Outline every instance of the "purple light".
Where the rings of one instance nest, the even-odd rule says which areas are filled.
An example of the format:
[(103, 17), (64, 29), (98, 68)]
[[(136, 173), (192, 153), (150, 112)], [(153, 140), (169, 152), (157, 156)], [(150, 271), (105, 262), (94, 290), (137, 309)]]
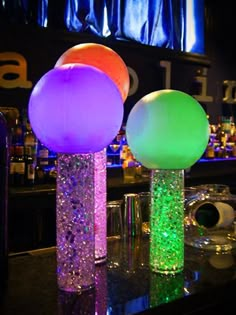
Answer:
[[(94, 287), (95, 258), (106, 259), (106, 222), (106, 154), (105, 149), (112, 141), (120, 129), (123, 117), (123, 103), (120, 92), (113, 81), (103, 72), (92, 66), (80, 64), (68, 64), (51, 70), (41, 78), (32, 91), (29, 104), (29, 118), (36, 135), (45, 146), (58, 153), (57, 198), (57, 267), (58, 285), (60, 289), (72, 292), (80, 292)], [(94, 221), (94, 211), (96, 217), (95, 224), (99, 229), (95, 236)]]
[(95, 197), (94, 195), (95, 201), (95, 219), (94, 217), (95, 224), (95, 259), (96, 263), (100, 263), (106, 261), (107, 255), (107, 224), (106, 226), (107, 219), (107, 215), (106, 211), (107, 211), (106, 205), (107, 197), (106, 164), (106, 149), (101, 151), (94, 154), (94, 189)]
[(29, 118), (35, 133), (42, 143), (55, 152), (72, 154), (77, 153), (91, 153), (100, 151), (110, 144), (120, 129), (123, 117), (123, 102), (119, 90), (111, 79), (103, 72), (92, 66), (80, 64), (67, 64), (49, 71), (39, 80), (32, 91), (29, 103)]
[(56, 211), (57, 231), (57, 275), (58, 285), (61, 290), (72, 292), (81, 292), (95, 286), (95, 266), (94, 262), (95, 258), (94, 223), (94, 154), (73, 155), (69, 154), (58, 154), (56, 202), (57, 207)]

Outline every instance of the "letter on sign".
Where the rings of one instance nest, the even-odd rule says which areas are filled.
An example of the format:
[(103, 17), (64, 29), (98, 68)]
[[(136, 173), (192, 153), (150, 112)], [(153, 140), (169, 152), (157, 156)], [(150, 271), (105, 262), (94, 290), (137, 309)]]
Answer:
[[(0, 71), (0, 87), (5, 88), (11, 89), (12, 88), (18, 88), (16, 87), (30, 89), (32, 86), (32, 82), (27, 80), (27, 64), (25, 58), (20, 54), (13, 52), (3, 52), (5, 53), (0, 53), (0, 64), (1, 62)], [(11, 74), (15, 76), (14, 77), (10, 79), (6, 76)]]
[(213, 102), (213, 97), (207, 95), (207, 70), (205, 67), (203, 70), (203, 75), (201, 76), (196, 76), (195, 78), (196, 82), (200, 83), (201, 85), (201, 94), (197, 95), (193, 95), (194, 98), (201, 102)]
[(235, 93), (236, 89), (236, 81), (226, 80), (223, 83), (224, 86), (226, 86), (224, 98), (223, 96), (223, 102), (229, 104), (236, 104), (236, 97)]

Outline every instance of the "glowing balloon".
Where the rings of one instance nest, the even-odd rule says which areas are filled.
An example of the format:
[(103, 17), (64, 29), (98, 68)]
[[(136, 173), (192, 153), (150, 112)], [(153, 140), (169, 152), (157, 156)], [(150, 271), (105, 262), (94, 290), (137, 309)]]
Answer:
[(128, 70), (122, 58), (113, 50), (103, 45), (94, 43), (84, 43), (72, 47), (63, 53), (56, 63), (55, 67), (70, 63), (78, 63), (87, 64), (96, 67), (107, 74), (115, 83), (120, 92), (122, 96), (123, 101), (125, 101), (127, 97), (129, 90), (129, 75)]
[(127, 140), (132, 152), (138, 161), (148, 168), (153, 169), (185, 169), (191, 166), (200, 158), (207, 146), (209, 137), (209, 124), (204, 110), (200, 104), (191, 96), (183, 92), (174, 90), (159, 90), (151, 93), (145, 96), (137, 102), (130, 112), (127, 122), (126, 130), (127, 136)]
[(29, 118), (33, 129), (36, 135), (43, 144), (52, 150), (59, 153), (91, 153), (99, 151), (109, 145), (120, 129), (123, 117), (123, 104), (121, 96), (115, 84), (105, 73), (94, 67), (87, 65), (82, 65), (68, 64), (51, 70), (42, 77), (35, 86), (31, 94), (29, 104)]

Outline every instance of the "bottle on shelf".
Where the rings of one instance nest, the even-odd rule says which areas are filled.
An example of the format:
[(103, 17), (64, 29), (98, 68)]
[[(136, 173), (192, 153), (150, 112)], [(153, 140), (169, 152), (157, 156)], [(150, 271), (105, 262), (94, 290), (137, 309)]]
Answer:
[(38, 148), (38, 160), (37, 164), (43, 166), (48, 166), (49, 164), (49, 150), (45, 145), (40, 142)]
[(37, 160), (37, 164), (35, 170), (35, 182), (38, 184), (45, 184), (47, 181), (47, 168), (49, 164), (49, 152), (48, 148), (39, 141), (38, 142)]
[(125, 130), (125, 125), (122, 125), (122, 127), (119, 133), (120, 149), (120, 164), (122, 165), (124, 161), (126, 158), (129, 147), (128, 147), (126, 135)]
[(37, 138), (34, 133), (29, 122), (27, 120), (25, 128), (26, 130), (24, 134), (24, 146), (26, 151), (28, 147), (29, 148), (30, 148), (31, 153), (31, 157), (32, 157), (36, 165), (37, 155), (38, 142)]
[(14, 181), (15, 165), (15, 160), (14, 151), (15, 153), (14, 146), (12, 145), (10, 145), (9, 150), (9, 175), (8, 180), (9, 186), (14, 186)]
[(35, 182), (35, 166), (36, 168), (35, 160), (34, 156), (32, 154), (31, 147), (29, 146), (25, 146), (25, 185), (28, 186), (32, 186)]
[(120, 152), (119, 154), (120, 147), (120, 143), (117, 139), (117, 137), (116, 136), (110, 144), (109, 143), (107, 154), (108, 154), (110, 158), (110, 162), (112, 166), (120, 164), (119, 161)]
[(25, 121), (24, 143), (25, 164), (25, 185), (28, 186), (32, 186), (35, 182), (35, 170), (37, 162), (37, 152), (38, 142), (37, 138), (34, 133), (28, 120)]
[(215, 151), (214, 142), (211, 137), (210, 137), (207, 147), (205, 151), (205, 158), (208, 159), (214, 159), (215, 157)]
[(234, 123), (233, 116), (219, 116), (218, 121), (218, 126), (216, 134), (216, 140), (217, 138), (218, 145), (216, 149), (216, 157), (221, 158), (228, 158), (232, 156), (234, 156), (233, 149), (235, 142), (234, 136), (233, 136), (235, 128)]
[(38, 164), (37, 164), (35, 168), (35, 184), (44, 184), (45, 182), (45, 176), (46, 178), (45, 172), (42, 166)]
[(135, 177), (136, 173), (136, 162), (134, 157), (129, 147), (128, 148), (126, 154), (126, 156), (122, 164), (123, 172), (124, 179), (133, 179)]
[(225, 133), (227, 135), (227, 139), (230, 135), (231, 131), (231, 125), (233, 122), (233, 117), (231, 116), (220, 116), (220, 120), (221, 128)]
[(14, 149), (14, 156), (13, 160), (14, 166), (14, 186), (24, 186), (25, 182), (25, 165), (24, 150), (24, 146), (22, 145), (16, 145)]
[(20, 116), (16, 118), (16, 120), (15, 124), (12, 128), (11, 134), (12, 133), (11, 137), (11, 141), (13, 146), (22, 145), (24, 144), (24, 134), (22, 120)]

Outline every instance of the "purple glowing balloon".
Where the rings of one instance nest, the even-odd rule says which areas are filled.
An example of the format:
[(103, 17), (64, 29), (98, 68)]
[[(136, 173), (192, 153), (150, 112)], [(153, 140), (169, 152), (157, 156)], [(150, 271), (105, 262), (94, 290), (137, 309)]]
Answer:
[(111, 79), (104, 73), (98, 69), (92, 66), (81, 64), (67, 64), (49, 71), (41, 78), (35, 86), (31, 94), (29, 102), (29, 117), (32, 128), (36, 135), (42, 143), (50, 149), (57, 153), (80, 154), (97, 152), (109, 145), (120, 129), (123, 117), (123, 102), (119, 90)]

